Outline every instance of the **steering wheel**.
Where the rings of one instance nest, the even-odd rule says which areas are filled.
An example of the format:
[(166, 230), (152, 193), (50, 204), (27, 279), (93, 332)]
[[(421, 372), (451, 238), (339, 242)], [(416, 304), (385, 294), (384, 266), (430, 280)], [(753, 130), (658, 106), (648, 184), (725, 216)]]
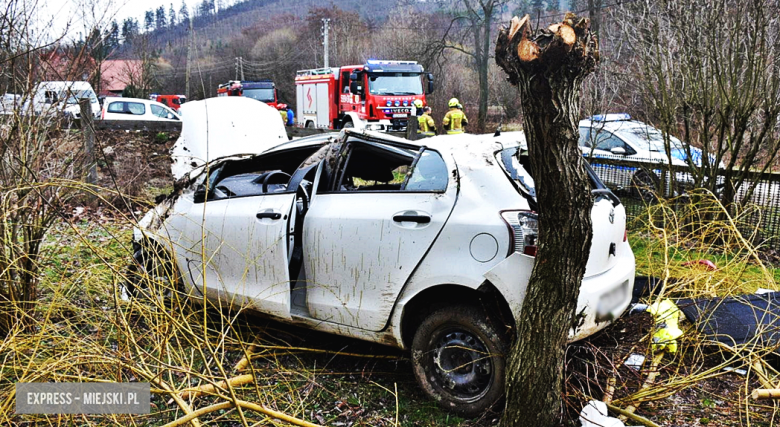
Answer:
[(263, 181), (262, 188), (263, 194), (269, 193), (268, 192), (268, 184), (272, 176), (282, 175), (286, 176), (289, 181), (290, 175), (280, 170), (269, 172), (268, 172), (265, 177)]

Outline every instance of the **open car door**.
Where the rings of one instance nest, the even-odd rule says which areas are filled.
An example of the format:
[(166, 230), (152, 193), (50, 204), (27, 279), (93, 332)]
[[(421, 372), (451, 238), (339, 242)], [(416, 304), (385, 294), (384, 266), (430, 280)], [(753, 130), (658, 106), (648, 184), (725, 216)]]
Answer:
[(310, 315), (317, 319), (378, 332), (384, 328), (397, 298), (410, 276), (432, 245), (449, 216), (455, 202), (457, 189), (450, 179), (446, 164), (438, 152), (414, 146), (392, 145), (349, 137), (324, 181), (320, 183), (304, 221), (303, 245), (304, 261), (308, 281), (307, 302)]

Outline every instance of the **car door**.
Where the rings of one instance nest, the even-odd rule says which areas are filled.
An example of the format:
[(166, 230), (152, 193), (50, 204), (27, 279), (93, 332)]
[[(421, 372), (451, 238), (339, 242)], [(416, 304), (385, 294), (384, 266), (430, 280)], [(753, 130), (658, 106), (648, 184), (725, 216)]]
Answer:
[(237, 306), (247, 307), (284, 319), (290, 319), (290, 277), (288, 267), (290, 253), (288, 235), (292, 209), (296, 200), (295, 189), (286, 190), (290, 175), (276, 168), (292, 170), (318, 147), (307, 147), (253, 158), (227, 162), (210, 182), (212, 187), (203, 201), (194, 203), (188, 216), (194, 219), (189, 230), (191, 245), (188, 266), (192, 283), (211, 298), (221, 300)]
[[(397, 298), (409, 278), (437, 237), (448, 218), (455, 203), (457, 188), (447, 177), (451, 176), (441, 155), (437, 151), (403, 148), (352, 139), (344, 146), (339, 158), (343, 160), (328, 174), (327, 185), (318, 187), (305, 218), (303, 228), (304, 263), (308, 282), (307, 303), (310, 315), (317, 319), (373, 331), (384, 329)], [(412, 171), (407, 177), (405, 170)]]

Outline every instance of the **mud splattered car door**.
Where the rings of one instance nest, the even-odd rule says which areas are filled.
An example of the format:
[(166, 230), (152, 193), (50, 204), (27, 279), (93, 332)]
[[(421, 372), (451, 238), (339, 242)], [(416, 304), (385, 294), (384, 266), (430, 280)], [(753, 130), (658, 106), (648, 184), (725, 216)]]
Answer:
[[(384, 328), (395, 302), (405, 283), (437, 237), (448, 218), (455, 202), (457, 190), (442, 156), (437, 151), (352, 140), (347, 142), (339, 156), (338, 165), (329, 175), (326, 187), (318, 189), (304, 221), (304, 261), (308, 280), (307, 303), (312, 317), (335, 323), (376, 331)], [(407, 177), (406, 170), (413, 171)]]

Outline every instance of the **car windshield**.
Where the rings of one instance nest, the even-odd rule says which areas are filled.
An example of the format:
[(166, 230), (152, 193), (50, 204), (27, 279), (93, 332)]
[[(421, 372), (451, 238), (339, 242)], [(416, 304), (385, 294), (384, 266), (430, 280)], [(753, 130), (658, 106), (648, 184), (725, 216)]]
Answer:
[(82, 90), (80, 91), (70, 91), (70, 95), (67, 100), (67, 104), (78, 104), (78, 100), (81, 98), (89, 98), (91, 103), (98, 102), (97, 97), (92, 90)]
[[(622, 128), (615, 132), (630, 143), (643, 149), (647, 148), (651, 152), (665, 152), (663, 133), (659, 130), (650, 126), (637, 126), (635, 127)], [(670, 135), (670, 144), (672, 149), (682, 149), (683, 145), (680, 140)]]
[(418, 73), (389, 73), (385, 74), (373, 74), (369, 75), (369, 92), (374, 95), (419, 95), (423, 93), (422, 88), (422, 82)]
[(264, 102), (273, 102), (275, 101), (273, 88), (254, 88), (250, 89), (243, 89), (243, 96), (255, 99)]

